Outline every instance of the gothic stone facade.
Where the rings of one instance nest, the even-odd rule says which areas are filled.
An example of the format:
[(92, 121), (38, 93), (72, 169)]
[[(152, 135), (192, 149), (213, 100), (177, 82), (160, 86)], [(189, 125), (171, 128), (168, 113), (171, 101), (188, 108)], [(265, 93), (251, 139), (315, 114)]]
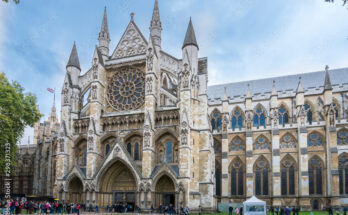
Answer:
[(99, 45), (95, 48), (90, 67), (82, 75), (75, 43), (67, 65), (61, 100), (61, 121), (47, 123), (45, 129), (39, 124), (35, 130), (38, 143), (35, 165), (34, 192), (38, 195), (51, 195), (64, 201), (97, 204), (101, 207), (118, 202), (127, 202), (138, 206), (144, 210), (170, 203), (177, 207), (187, 205), (194, 210), (201, 205), (203, 209), (214, 210), (218, 204), (240, 203), (253, 194), (267, 201), (267, 205), (299, 205), (303, 208), (321, 208), (327, 205), (338, 205), (347, 200), (348, 189), (346, 176), (348, 152), (347, 120), (348, 70), (344, 69), (303, 74), (302, 78), (298, 75), (213, 86), (208, 87), (208, 77), (207, 58), (199, 58), (199, 49), (191, 19), (188, 26), (182, 49), (182, 59), (177, 59), (161, 49), (161, 35), (162, 29), (158, 5), (156, 0), (148, 40), (144, 37), (134, 21), (134, 13), (114, 52), (109, 53), (110, 38), (105, 10), (99, 37)]

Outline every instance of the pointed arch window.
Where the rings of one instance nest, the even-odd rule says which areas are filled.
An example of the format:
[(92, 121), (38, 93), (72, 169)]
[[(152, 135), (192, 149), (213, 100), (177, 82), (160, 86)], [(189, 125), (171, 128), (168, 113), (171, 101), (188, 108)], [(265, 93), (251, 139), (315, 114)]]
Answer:
[(258, 127), (262, 126), (266, 127), (265, 118), (265, 114), (262, 108), (263, 107), (258, 107), (255, 112), (254, 115), (253, 123), (255, 127), (260, 128)]
[(232, 141), (230, 147), (230, 151), (244, 151), (245, 145), (243, 141), (240, 137), (235, 137)]
[(322, 136), (318, 133), (316, 132), (311, 133), (308, 137), (308, 141), (307, 139), (308, 145), (308, 147), (317, 146), (322, 146), (323, 144), (323, 140)]
[(257, 162), (254, 168), (255, 180), (255, 191), (256, 195), (268, 195), (269, 193), (268, 179), (269, 177), (269, 168), (268, 163), (265, 159), (261, 159), (261, 160)]
[(173, 161), (173, 146), (172, 142), (168, 141), (166, 144), (166, 159), (167, 163), (172, 163)]
[(136, 161), (140, 160), (139, 151), (139, 144), (137, 141), (134, 145), (134, 160)]
[(342, 130), (338, 132), (337, 139), (337, 145), (348, 145), (348, 131), (346, 130)]
[(254, 150), (260, 150), (269, 149), (269, 142), (267, 138), (265, 136), (261, 135), (256, 139), (256, 140), (254, 144)]
[(295, 195), (295, 164), (293, 160), (289, 158), (286, 158), (281, 164), (281, 194), (284, 195)]
[(339, 187), (340, 193), (341, 195), (346, 194), (348, 194), (348, 155), (346, 154), (344, 154), (339, 157)]
[(322, 179), (323, 175), (322, 170), (323, 172), (323, 167), (321, 161), (316, 156), (309, 161), (308, 175), (309, 173), (309, 194), (312, 195), (321, 195), (322, 193), (322, 183), (323, 183)]
[(278, 113), (279, 121), (279, 125), (282, 125), (284, 128), (285, 124), (288, 124), (289, 120), (288, 113), (284, 106), (281, 106), (279, 109)]
[(127, 149), (128, 153), (132, 156), (132, 146), (131, 142), (128, 142), (127, 145)]
[(295, 139), (292, 135), (288, 134), (284, 135), (281, 139), (280, 146), (281, 149), (292, 148), (296, 148), (296, 143)]
[(232, 120), (232, 127), (231, 125), (233, 132), (237, 127), (240, 131), (242, 129), (243, 125), (243, 120), (242, 113), (240, 109), (236, 109), (233, 113)]
[(304, 107), (305, 110), (307, 115), (307, 122), (311, 125), (312, 123), (312, 119), (313, 121), (312, 117), (313, 113), (312, 114), (311, 106), (309, 104), (305, 104)]
[(211, 123), (212, 128), (213, 132), (214, 130), (221, 131), (222, 122), (221, 118), (221, 114), (217, 111), (215, 111), (212, 116)]
[(106, 144), (105, 147), (105, 154), (106, 156), (109, 152), (110, 150), (110, 145), (108, 144)]
[(239, 159), (232, 164), (231, 177), (231, 195), (235, 196), (239, 195), (238, 196), (244, 195), (244, 175), (242, 163)]

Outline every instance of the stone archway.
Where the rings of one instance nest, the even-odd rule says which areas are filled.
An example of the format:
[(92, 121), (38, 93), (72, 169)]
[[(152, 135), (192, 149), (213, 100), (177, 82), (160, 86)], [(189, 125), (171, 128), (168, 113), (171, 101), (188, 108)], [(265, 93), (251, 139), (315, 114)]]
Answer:
[(68, 187), (68, 191), (67, 202), (74, 203), (84, 203), (83, 194), (83, 184), (81, 180), (76, 176), (74, 176), (70, 181)]
[(111, 205), (112, 204), (126, 204), (130, 206), (128, 211), (133, 211), (136, 204), (137, 181), (135, 177), (129, 168), (125, 164), (120, 161), (117, 161), (107, 169), (105, 171), (101, 178), (101, 180), (99, 184), (99, 188), (98, 201), (99, 206), (106, 207), (107, 204)]
[(171, 204), (174, 208), (176, 204), (175, 186), (173, 181), (169, 176), (165, 175), (162, 175), (158, 180), (155, 187), (155, 198), (154, 207), (157, 208), (161, 205), (164, 206), (168, 206)]

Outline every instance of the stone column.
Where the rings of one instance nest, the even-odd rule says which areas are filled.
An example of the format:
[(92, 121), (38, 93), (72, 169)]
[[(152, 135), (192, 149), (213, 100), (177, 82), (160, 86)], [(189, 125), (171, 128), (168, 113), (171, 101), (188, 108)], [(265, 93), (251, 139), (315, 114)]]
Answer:
[(52, 147), (53, 143), (52, 141), (48, 143), (50, 145), (48, 146), (49, 148), (48, 162), (47, 173), (46, 190), (46, 194), (47, 196), (51, 196), (52, 192), (51, 194), (51, 176), (52, 160)]
[(326, 173), (327, 177), (327, 196), (331, 198), (331, 206), (340, 206), (339, 195), (339, 182), (338, 159), (337, 141), (336, 120), (336, 114), (333, 102), (330, 106), (327, 106), (326, 111), (327, 115), (326, 120), (326, 148), (327, 164), (326, 162), (327, 169)]
[[(272, 155), (273, 153), (272, 160), (272, 173), (273, 193), (273, 197), (278, 197), (281, 195), (281, 191), (280, 166), (280, 155), (279, 136), (279, 129), (275, 126), (272, 130)], [(280, 206), (281, 204), (280, 198), (274, 198), (273, 201), (273, 205), (276, 206)], [(277, 119), (276, 117), (275, 122)]]
[(246, 185), (247, 191), (246, 193), (247, 197), (250, 197), (254, 195), (253, 176), (253, 144), (252, 133), (251, 131), (247, 131), (246, 134)]
[(229, 197), (230, 190), (228, 186), (228, 179), (229, 171), (228, 169), (229, 165), (228, 154), (229, 150), (228, 147), (229, 145), (228, 140), (228, 136), (227, 129), (229, 120), (228, 119), (228, 113), (224, 113), (222, 119), (222, 144), (222, 185), (221, 183), (222, 193), (221, 191), (222, 197), (224, 202), (229, 202), (228, 195)]

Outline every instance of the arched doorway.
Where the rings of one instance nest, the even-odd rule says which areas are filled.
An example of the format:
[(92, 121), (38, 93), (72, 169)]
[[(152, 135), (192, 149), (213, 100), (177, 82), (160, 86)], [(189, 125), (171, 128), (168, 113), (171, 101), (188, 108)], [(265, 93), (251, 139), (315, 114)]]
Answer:
[(100, 191), (98, 196), (98, 200), (99, 206), (106, 207), (107, 204), (111, 205), (112, 204), (128, 204), (128, 211), (133, 211), (136, 204), (136, 197), (137, 185), (136, 180), (133, 174), (129, 168), (124, 164), (120, 161), (117, 161), (109, 167), (104, 173), (99, 184), (100, 188)]
[(68, 188), (68, 197), (67, 201), (71, 203), (83, 203), (83, 186), (82, 182), (79, 178), (75, 176), (70, 180)]
[(157, 181), (155, 189), (155, 203), (154, 205), (157, 209), (160, 205), (165, 206), (173, 205), (171, 206), (175, 207), (176, 203), (175, 194), (175, 186), (171, 178), (166, 175), (164, 175)]

